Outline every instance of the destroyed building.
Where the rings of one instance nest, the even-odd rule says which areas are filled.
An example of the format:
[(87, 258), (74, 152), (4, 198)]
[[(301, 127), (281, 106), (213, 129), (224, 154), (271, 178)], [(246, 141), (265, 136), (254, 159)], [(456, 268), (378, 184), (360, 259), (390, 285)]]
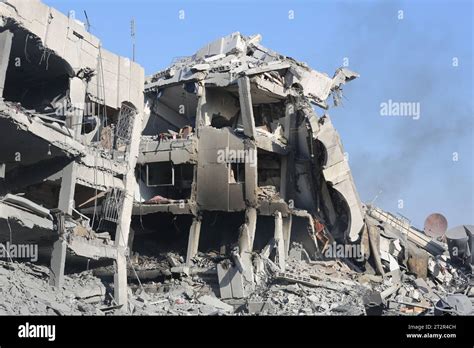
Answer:
[[(244, 269), (251, 271), (251, 255), (254, 250), (275, 249), (280, 266), (284, 269), (290, 243), (296, 241), (303, 243), (315, 258), (321, 244), (333, 238), (341, 243), (353, 243), (359, 241), (363, 223), (363, 211), (339, 137), (327, 115), (318, 116), (312, 105), (318, 106), (323, 111), (328, 108), (327, 101), (331, 94), (337, 99), (343, 85), (358, 76), (347, 69), (340, 68), (332, 78), (313, 70), (301, 63), (272, 51), (260, 45), (260, 36), (246, 37), (235, 33), (208, 44), (191, 57), (180, 59), (167, 69), (152, 76), (145, 84), (145, 101), (149, 116), (143, 132), (138, 163), (138, 186), (134, 212), (139, 215), (155, 215), (146, 220), (154, 222), (156, 233), (162, 233), (166, 220), (178, 215), (189, 215), (188, 226), (181, 226), (190, 230), (186, 258), (188, 266), (200, 248), (213, 247), (228, 255), (238, 247), (236, 257), (241, 260)], [(221, 274), (230, 272), (234, 275), (234, 269), (230, 268)], [(133, 229), (138, 234), (139, 226)], [(146, 224), (148, 230), (154, 227)]]
[[(340, 67), (331, 77), (260, 45), (261, 35), (245, 36), (237, 32), (207, 44), (192, 56), (174, 59), (170, 67), (145, 79), (143, 68), (136, 63), (103, 49), (100, 40), (89, 33), (84, 24), (37, 1), (8, 0), (0, 4), (0, 243), (38, 245), (47, 268), (1, 261), (0, 281), (15, 285), (18, 281), (12, 274), (25, 274), (24, 287), (38, 277), (36, 287), (44, 291), (29, 309), (22, 307), (21, 313), (35, 313), (46, 296), (54, 313), (84, 313), (84, 297), (108, 313), (120, 309), (139, 314), (214, 314), (218, 313), (277, 314), (418, 314), (444, 310), (468, 315), (473, 310), (463, 297), (448, 298), (455, 293), (472, 296), (470, 281), (471, 255), (463, 236), (455, 241), (465, 247), (465, 257), (453, 264), (446, 240), (437, 240), (414, 228), (407, 220), (361, 202), (340, 139), (326, 110), (341, 103), (342, 88), (359, 74)], [(70, 294), (78, 306), (67, 310), (60, 304)], [(16, 313), (13, 305), (0, 303), (0, 311)], [(77, 271), (64, 272), (67, 264), (75, 264)], [(113, 288), (114, 298), (104, 296)], [(87, 307), (88, 315), (99, 310)], [(48, 289), (48, 281), (56, 290)]]
[[(52, 283), (60, 287), (64, 271), (66, 252), (71, 250), (75, 255), (91, 258), (107, 258), (115, 260), (120, 269), (125, 261), (135, 181), (134, 171), (138, 150), (138, 141), (131, 141), (139, 138), (143, 113), (143, 96), (144, 70), (137, 64), (103, 49), (99, 40), (88, 32), (83, 24), (37, 1), (19, 1), (0, 2), (0, 43), (1, 47), (0, 72), (0, 137), (2, 178), (0, 184), (2, 199), (0, 203), (2, 239), (17, 243), (36, 243), (49, 249), (52, 241), (54, 246), (51, 256)], [(103, 209), (91, 218), (80, 213), (81, 206), (92, 205), (97, 208), (96, 197), (104, 196)]]

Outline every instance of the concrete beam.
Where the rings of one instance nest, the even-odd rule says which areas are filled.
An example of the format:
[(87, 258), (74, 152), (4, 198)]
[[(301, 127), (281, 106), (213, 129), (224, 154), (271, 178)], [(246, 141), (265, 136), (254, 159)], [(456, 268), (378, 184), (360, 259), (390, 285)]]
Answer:
[(179, 113), (175, 110), (169, 107), (161, 101), (157, 100), (153, 105), (153, 111), (156, 115), (172, 125), (178, 128), (182, 128), (188, 124), (186, 117)]
[(116, 259), (117, 255), (117, 251), (115, 247), (111, 245), (107, 245), (96, 243), (90, 241), (83, 237), (78, 236), (74, 236), (68, 240), (68, 245), (69, 249), (73, 251), (77, 255), (85, 257), (96, 260), (103, 258)]
[(411, 242), (424, 249), (430, 253), (434, 255), (438, 255), (443, 254), (445, 250), (444, 246), (440, 243), (425, 235), (420, 231), (418, 231), (411, 226), (410, 227), (410, 223), (382, 210), (382, 209), (370, 206), (368, 210), (368, 214), (374, 218), (380, 220), (407, 235), (407, 239)]
[(66, 153), (71, 157), (85, 156), (86, 151), (86, 147), (70, 136), (68, 132), (60, 128), (56, 128), (41, 121), (31, 117), (20, 111), (14, 110), (10, 108), (3, 108), (0, 111), (0, 118), (8, 118), (10, 123), (11, 122), (17, 126), (18, 132), (28, 132), (50, 143), (62, 151)]
[(3, 52), (0, 56), (0, 100), (3, 96), (4, 87), (8, 65), (9, 64), (11, 47), (13, 35), (14, 34), (7, 30), (0, 34), (0, 52)]
[(48, 218), (42, 217), (37, 214), (9, 204), (3, 200), (0, 200), (0, 218), (5, 219), (21, 222), (22, 227), (27, 227), (25, 228), (32, 229), (37, 228), (43, 230), (51, 231), (54, 227), (53, 222)]
[(190, 266), (191, 260), (193, 257), (197, 255), (198, 251), (199, 242), (201, 226), (201, 222), (200, 217), (195, 217), (191, 225), (189, 233), (188, 245), (187, 252), (186, 261), (186, 265)]

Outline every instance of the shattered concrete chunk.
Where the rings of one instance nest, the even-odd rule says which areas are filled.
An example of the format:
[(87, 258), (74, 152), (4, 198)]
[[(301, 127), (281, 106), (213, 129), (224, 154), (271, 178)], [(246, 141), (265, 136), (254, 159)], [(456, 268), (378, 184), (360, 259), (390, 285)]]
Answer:
[(205, 295), (199, 298), (198, 297), (198, 301), (204, 304), (212, 306), (216, 308), (221, 309), (227, 312), (233, 312), (233, 310), (234, 310), (232, 306), (225, 303), (218, 299), (219, 298), (208, 296), (210, 295)]

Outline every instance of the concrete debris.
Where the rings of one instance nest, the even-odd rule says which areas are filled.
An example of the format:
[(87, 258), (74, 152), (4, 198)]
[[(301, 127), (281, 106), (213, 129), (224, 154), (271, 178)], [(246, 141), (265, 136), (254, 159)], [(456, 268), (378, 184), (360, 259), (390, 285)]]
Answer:
[[(209, 43), (190, 56), (175, 58), (169, 67), (146, 78), (141, 65), (103, 49), (99, 39), (86, 30), (83, 24), (38, 1), (0, 0), (0, 257), (0, 314), (103, 315), (127, 314), (148, 315), (367, 315), (472, 314), (473, 225), (464, 225), (451, 230), (438, 241), (412, 226), (407, 219), (361, 203), (339, 135), (327, 113), (331, 96), (335, 106), (340, 105), (343, 87), (360, 75), (343, 67), (330, 76), (261, 45), (262, 35), (246, 36), (236, 32)], [(23, 63), (20, 70), (15, 63), (18, 58)]]
[(454, 295), (449, 295), (444, 298), (440, 299), (436, 304), (435, 309), (435, 314), (440, 315), (444, 315), (448, 314), (455, 315), (472, 315), (473, 311), (473, 307), (472, 300), (467, 297), (466, 295), (462, 294), (452, 294)]
[(13, 263), (0, 261), (0, 290), (1, 294), (0, 309), (0, 315), (101, 315), (98, 304), (105, 300), (105, 286), (88, 272), (66, 276), (62, 289), (56, 289), (48, 284), (48, 268), (27, 263)]
[(223, 302), (216, 297), (212, 297), (208, 295), (204, 295), (198, 299), (199, 302), (204, 304), (207, 305), (212, 306), (216, 308), (224, 310), (225, 312), (232, 313), (233, 311), (233, 307)]
[(289, 253), (288, 259), (290, 260), (303, 261), (309, 262), (310, 258), (307, 252), (303, 247), (301, 244), (293, 242), (290, 250)]

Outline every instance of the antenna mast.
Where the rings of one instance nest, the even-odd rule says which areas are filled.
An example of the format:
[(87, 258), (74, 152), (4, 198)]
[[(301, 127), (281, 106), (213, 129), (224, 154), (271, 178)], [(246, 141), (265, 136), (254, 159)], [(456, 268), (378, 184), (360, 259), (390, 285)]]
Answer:
[(131, 24), (131, 30), (132, 48), (132, 61), (135, 61), (135, 21), (133, 17), (131, 20), (130, 26)]
[(90, 28), (91, 28), (90, 22), (86, 11), (84, 9), (84, 13), (86, 21), (86, 28), (87, 32), (90, 32)]

